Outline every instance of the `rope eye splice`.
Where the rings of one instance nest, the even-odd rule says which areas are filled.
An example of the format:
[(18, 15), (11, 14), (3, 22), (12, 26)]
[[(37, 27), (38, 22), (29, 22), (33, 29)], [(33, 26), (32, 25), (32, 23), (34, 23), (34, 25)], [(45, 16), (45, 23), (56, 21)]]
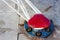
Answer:
[[(43, 15), (41, 14), (36, 14), (27, 22), (25, 22), (24, 26), (28, 34), (30, 34), (30, 35), (35, 37), (36, 36), (37, 37), (46, 38), (53, 33), (54, 29), (54, 25), (52, 21), (53, 20), (50, 20)], [(30, 25), (31, 25), (31, 26), (30, 27)]]

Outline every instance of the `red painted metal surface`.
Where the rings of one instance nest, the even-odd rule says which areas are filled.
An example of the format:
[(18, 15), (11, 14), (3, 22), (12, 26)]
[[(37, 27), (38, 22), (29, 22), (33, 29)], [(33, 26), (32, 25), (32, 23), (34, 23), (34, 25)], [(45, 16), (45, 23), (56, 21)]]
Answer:
[(47, 18), (42, 14), (35, 14), (28, 22), (28, 26), (32, 28), (48, 28), (50, 25), (50, 20)]

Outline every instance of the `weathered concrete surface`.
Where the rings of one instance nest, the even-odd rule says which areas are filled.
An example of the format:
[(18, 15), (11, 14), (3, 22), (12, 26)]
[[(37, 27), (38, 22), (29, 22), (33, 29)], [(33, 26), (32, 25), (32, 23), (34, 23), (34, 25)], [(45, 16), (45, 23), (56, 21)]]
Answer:
[(17, 38), (17, 34), (18, 22), (18, 16), (14, 13), (16, 12), (7, 12), (9, 13), (5, 12), (7, 13), (1, 12), (0, 13), (0, 40), (16, 40)]
[[(0, 0), (0, 40), (17, 40), (17, 34), (18, 22), (18, 17), (16, 13), (4, 3), (3, 4), (2, 0)], [(15, 4), (10, 2), (10, 3), (14, 8)]]

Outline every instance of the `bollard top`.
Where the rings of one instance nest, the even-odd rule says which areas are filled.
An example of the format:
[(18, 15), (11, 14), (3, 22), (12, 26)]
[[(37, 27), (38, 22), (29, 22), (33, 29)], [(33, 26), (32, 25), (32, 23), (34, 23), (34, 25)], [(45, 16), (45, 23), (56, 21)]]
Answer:
[(31, 18), (30, 18), (28, 22), (28, 26), (34, 29), (41, 29), (48, 28), (50, 25), (50, 20), (42, 14), (36, 14)]

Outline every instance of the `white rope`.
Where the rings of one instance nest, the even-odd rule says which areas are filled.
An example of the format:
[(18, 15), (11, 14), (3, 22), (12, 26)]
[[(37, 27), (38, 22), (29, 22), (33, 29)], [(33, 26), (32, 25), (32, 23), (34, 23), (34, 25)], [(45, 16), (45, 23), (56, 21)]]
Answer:
[(20, 15), (24, 20), (29, 21), (24, 17), (15, 9), (11, 6), (4, 0), (1, 0), (6, 4), (12, 9), (19, 15)]
[(30, 1), (29, 0), (25, 0), (28, 5), (37, 13), (41, 13), (41, 11), (39, 11), (35, 5)]
[(20, 0), (20, 3), (19, 0), (17, 0), (18, 3), (21, 8), (21, 9), (28, 20), (30, 19), (30, 17), (22, 1), (23, 0)]
[[(28, 21), (30, 19), (30, 17), (22, 1), (20, 0), (20, 2), (17, 0), (17, 2), (15, 2), (14, 0), (10, 0), (15, 3), (21, 8)], [(17, 2), (18, 2), (18, 3)]]

